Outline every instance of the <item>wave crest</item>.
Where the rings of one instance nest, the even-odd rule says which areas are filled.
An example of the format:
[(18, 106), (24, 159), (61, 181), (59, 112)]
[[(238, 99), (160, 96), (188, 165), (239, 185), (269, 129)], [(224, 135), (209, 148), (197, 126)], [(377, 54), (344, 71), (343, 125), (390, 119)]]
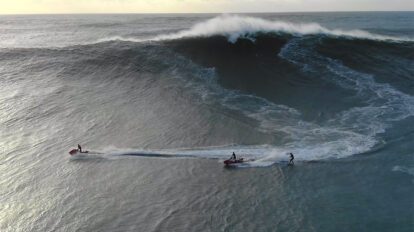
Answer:
[(248, 38), (252, 39), (256, 33), (285, 33), (299, 36), (317, 34), (323, 34), (331, 36), (344, 37), (385, 41), (394, 41), (401, 42), (414, 40), (411, 38), (405, 38), (375, 34), (361, 30), (354, 30), (328, 29), (316, 23), (293, 23), (281, 21), (271, 21), (259, 18), (233, 15), (222, 15), (206, 21), (196, 24), (190, 29), (171, 34), (164, 35), (160, 35), (152, 39), (157, 41), (162, 40), (169, 40), (193, 37), (205, 37), (221, 35), (222, 36), (226, 36), (230, 42), (235, 42), (239, 38)]

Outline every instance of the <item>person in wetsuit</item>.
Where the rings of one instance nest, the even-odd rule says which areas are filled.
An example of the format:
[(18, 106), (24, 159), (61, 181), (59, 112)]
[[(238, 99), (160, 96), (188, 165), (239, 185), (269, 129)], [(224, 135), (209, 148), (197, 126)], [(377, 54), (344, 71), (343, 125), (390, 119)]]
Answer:
[(231, 158), (229, 159), (236, 160), (236, 156), (234, 152), (233, 151)]
[(293, 159), (294, 161), (294, 157), (293, 153), (290, 153), (290, 158), (289, 165), (294, 165)]
[(78, 144), (78, 148), (79, 152), (83, 153), (82, 152), (82, 149), (80, 145), (81, 144)]

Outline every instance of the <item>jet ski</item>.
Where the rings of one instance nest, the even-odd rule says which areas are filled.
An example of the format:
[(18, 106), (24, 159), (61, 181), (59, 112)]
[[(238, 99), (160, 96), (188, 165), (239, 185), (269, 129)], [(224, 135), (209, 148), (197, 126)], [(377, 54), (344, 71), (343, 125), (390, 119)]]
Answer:
[(80, 152), (79, 149), (71, 149), (73, 150), (69, 151), (69, 154), (72, 156), (79, 154), (89, 153), (89, 151), (84, 151)]
[(229, 159), (224, 161), (223, 163), (227, 166), (235, 164), (237, 164), (247, 162), (242, 158), (238, 158), (240, 159)]

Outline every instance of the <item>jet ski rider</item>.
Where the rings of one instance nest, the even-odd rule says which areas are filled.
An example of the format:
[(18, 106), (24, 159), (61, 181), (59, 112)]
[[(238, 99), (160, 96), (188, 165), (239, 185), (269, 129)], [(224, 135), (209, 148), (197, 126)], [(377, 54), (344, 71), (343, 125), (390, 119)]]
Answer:
[(230, 159), (232, 160), (236, 160), (236, 156), (234, 152), (233, 151), (231, 158)]

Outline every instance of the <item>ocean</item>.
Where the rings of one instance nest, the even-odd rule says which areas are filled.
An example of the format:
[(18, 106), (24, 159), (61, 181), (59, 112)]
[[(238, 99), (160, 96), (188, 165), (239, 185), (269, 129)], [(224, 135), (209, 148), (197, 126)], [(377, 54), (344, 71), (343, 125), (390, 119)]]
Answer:
[[(414, 231), (414, 12), (326, 12), (321, 13), (215, 14), (34, 15), (2, 15), (0, 20), (0, 231), (305, 231)], [(233, 153), (249, 161), (234, 167), (224, 167), (223, 162)], [(90, 153), (72, 156), (67, 153), (79, 144)], [(289, 153), (295, 154), (295, 165), (288, 167)]]

